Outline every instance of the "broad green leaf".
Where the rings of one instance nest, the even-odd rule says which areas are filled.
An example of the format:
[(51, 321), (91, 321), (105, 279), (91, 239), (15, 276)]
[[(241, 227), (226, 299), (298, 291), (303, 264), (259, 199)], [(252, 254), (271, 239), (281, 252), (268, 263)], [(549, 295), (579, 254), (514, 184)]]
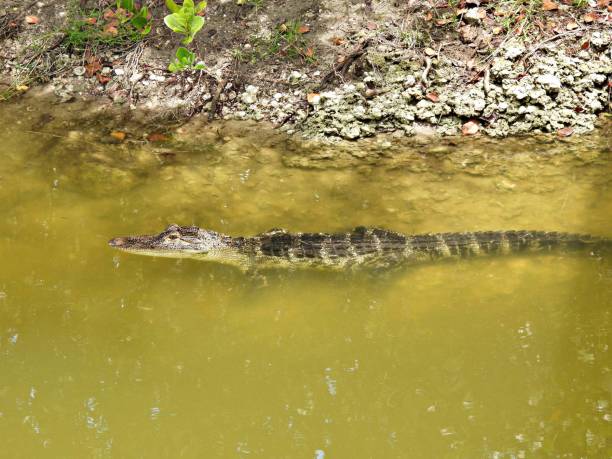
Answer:
[(180, 9), (180, 7), (172, 0), (165, 0), (166, 7), (173, 13), (178, 13)]
[(184, 60), (190, 57), (191, 53), (192, 54), (187, 48), (183, 47), (179, 47), (176, 52), (176, 57), (180, 60)]
[(169, 15), (165, 16), (164, 21), (169, 28), (175, 32), (183, 34), (188, 34), (189, 32), (188, 28), (182, 16), (176, 13)]
[(199, 2), (195, 8), (195, 12), (198, 13), (202, 11), (206, 8), (207, 4), (207, 2), (205, 1), (201, 1), (200, 4)]
[(175, 63), (173, 62), (169, 64), (168, 70), (173, 73), (175, 73), (179, 71), (180, 69), (178, 65)]
[(183, 44), (188, 44), (192, 42), (193, 40), (193, 35), (188, 35), (180, 42)]
[(139, 14), (135, 15), (130, 21), (133, 26), (138, 29), (144, 29), (147, 25), (149, 21), (147, 20), (146, 16), (144, 16), (139, 13)]
[(191, 36), (193, 37), (204, 25), (205, 21), (203, 17), (197, 16), (193, 16), (191, 19), (189, 27)]
[(190, 18), (195, 15), (195, 8), (193, 0), (184, 0), (181, 10), (182, 10), (182, 14), (184, 14), (186, 18)]

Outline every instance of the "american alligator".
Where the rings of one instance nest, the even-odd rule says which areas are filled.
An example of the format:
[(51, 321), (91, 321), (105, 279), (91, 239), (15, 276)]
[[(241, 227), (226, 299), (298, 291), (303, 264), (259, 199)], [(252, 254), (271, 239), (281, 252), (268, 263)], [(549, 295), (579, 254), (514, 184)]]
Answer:
[(221, 262), (234, 265), (246, 270), (273, 266), (346, 268), (360, 266), (387, 267), (450, 258), (467, 258), (485, 255), (501, 255), (533, 251), (551, 251), (555, 249), (594, 252), (604, 245), (609, 246), (612, 241), (588, 235), (554, 232), (532, 231), (496, 231), (405, 235), (384, 229), (359, 227), (345, 233), (290, 233), (282, 229), (273, 229), (252, 237), (233, 237), (194, 226), (169, 225), (167, 229), (156, 235), (118, 237), (108, 242), (110, 246), (129, 252), (146, 255), (176, 258), (191, 258)]

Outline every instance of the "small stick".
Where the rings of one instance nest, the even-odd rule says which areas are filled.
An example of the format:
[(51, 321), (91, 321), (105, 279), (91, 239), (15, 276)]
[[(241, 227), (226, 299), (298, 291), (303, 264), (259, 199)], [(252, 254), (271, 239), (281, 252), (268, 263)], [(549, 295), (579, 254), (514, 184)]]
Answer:
[(426, 66), (421, 76), (421, 80), (423, 84), (427, 87), (429, 86), (428, 75), (429, 72), (431, 68), (432, 63), (431, 58), (427, 57), (425, 58), (426, 62)]
[(211, 101), (211, 105), (210, 110), (208, 116), (209, 121), (213, 121), (216, 111), (218, 102), (221, 94), (227, 84), (229, 79), (229, 75), (228, 75), (218, 83), (218, 84), (213, 97)]

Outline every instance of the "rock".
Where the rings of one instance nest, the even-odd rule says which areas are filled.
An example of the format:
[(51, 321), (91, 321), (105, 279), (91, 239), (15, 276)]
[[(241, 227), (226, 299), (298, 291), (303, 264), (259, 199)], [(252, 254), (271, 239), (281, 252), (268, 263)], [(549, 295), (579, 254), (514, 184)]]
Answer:
[(291, 84), (295, 84), (299, 83), (302, 78), (303, 77), (301, 73), (297, 71), (292, 71), (289, 77), (289, 81)]
[(162, 82), (166, 80), (166, 77), (162, 75), (152, 74), (150, 74), (148, 78), (149, 80), (154, 81)]
[(241, 96), (241, 101), (246, 104), (253, 104), (257, 101), (257, 97), (258, 87), (257, 87), (253, 85), (247, 85), (245, 89), (245, 91)]
[(406, 87), (410, 87), (415, 85), (416, 83), (416, 78), (412, 75), (408, 75), (404, 78), (403, 85)]
[(486, 11), (480, 8), (470, 8), (465, 14), (463, 18), (468, 23), (476, 24), (480, 23), (482, 19), (486, 18)]
[(536, 81), (546, 89), (551, 90), (557, 90), (561, 88), (561, 82), (559, 78), (554, 75), (550, 74), (545, 74), (539, 76)]
[(107, 75), (111, 73), (112, 69), (109, 67), (103, 67), (101, 71), (101, 72), (103, 75)]
[(121, 76), (125, 74), (125, 70), (122, 68), (115, 68), (114, 70), (114, 74), (118, 76)]
[(144, 75), (141, 73), (135, 73), (130, 76), (129, 81), (133, 83), (140, 81), (143, 77)]
[(518, 44), (511, 46), (507, 47), (504, 57), (507, 59), (512, 60), (516, 59), (519, 56), (523, 54), (526, 50), (526, 48), (520, 44)]
[(80, 66), (73, 68), (73, 73), (77, 76), (81, 76), (85, 74), (86, 71), (85, 67), (81, 66)]

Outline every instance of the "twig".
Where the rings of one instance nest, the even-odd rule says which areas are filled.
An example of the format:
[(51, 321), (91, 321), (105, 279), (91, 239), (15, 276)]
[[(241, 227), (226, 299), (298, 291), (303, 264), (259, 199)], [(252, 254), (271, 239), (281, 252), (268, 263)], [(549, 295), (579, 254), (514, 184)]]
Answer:
[(422, 73), (421, 78), (422, 83), (427, 87), (429, 86), (428, 75), (432, 65), (432, 60), (428, 57), (425, 58), (426, 64), (426, 66)]
[(319, 85), (319, 88), (331, 83), (337, 76), (344, 77), (353, 63), (365, 53), (372, 40), (370, 39), (366, 39), (359, 44), (349, 55), (344, 57), (342, 61), (337, 63), (331, 71), (326, 74)]
[(208, 116), (209, 121), (213, 120), (217, 109), (217, 105), (221, 94), (228, 82), (230, 75), (228, 75), (220, 81), (217, 85), (215, 92), (211, 101), (211, 105)]

